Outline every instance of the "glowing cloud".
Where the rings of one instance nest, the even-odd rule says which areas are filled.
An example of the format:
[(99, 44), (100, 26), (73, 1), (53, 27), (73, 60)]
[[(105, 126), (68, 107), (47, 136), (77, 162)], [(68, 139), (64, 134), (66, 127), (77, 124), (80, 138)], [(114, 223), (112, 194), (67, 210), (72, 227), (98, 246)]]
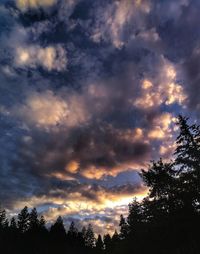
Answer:
[(58, 1), (56, 0), (17, 0), (16, 5), (17, 3), (17, 7), (24, 11), (27, 9), (32, 8), (45, 7), (49, 7), (56, 3)]
[(175, 120), (175, 118), (169, 113), (163, 113), (162, 115), (154, 119), (153, 123), (154, 127), (153, 129), (149, 131), (148, 136), (151, 139), (167, 139), (171, 134), (172, 128), (171, 130), (170, 126)]
[(67, 65), (67, 60), (66, 53), (63, 47), (59, 45), (55, 46), (49, 46), (45, 48), (42, 48), (38, 46), (34, 46), (32, 45), (33, 46), (23, 47), (18, 47), (16, 50), (16, 57), (15, 61), (18, 66), (22, 67), (26, 67), (37, 68), (37, 66), (40, 66), (44, 68), (49, 71), (53, 70), (60, 71), (65, 70)]
[(141, 83), (141, 96), (137, 98), (136, 99), (133, 103), (136, 107), (143, 108), (143, 109), (154, 108), (159, 106), (162, 104), (168, 105), (176, 103), (180, 105), (182, 105), (186, 99), (187, 98), (184, 91), (183, 87), (180, 84), (176, 83), (176, 78), (177, 74), (175, 69), (174, 66), (170, 65), (166, 60), (163, 60), (163, 66), (161, 70), (160, 76), (157, 76), (155, 80), (144, 79)]
[(68, 107), (65, 101), (62, 99), (56, 96), (50, 91), (46, 91), (45, 93), (33, 93), (28, 99), (27, 97), (26, 106), (22, 106), (21, 110), (20, 111), (22, 116), (25, 116), (29, 121), (34, 122), (39, 126), (48, 126), (55, 125), (61, 122), (66, 115), (68, 111)]
[(79, 163), (76, 161), (70, 161), (66, 166), (66, 171), (67, 171), (73, 174), (76, 173), (77, 173), (79, 167)]
[(48, 222), (55, 220), (58, 215), (64, 216), (73, 216), (86, 217), (89, 215), (92, 217), (98, 215), (96, 214), (104, 215), (106, 209), (107, 215), (111, 214), (111, 222), (113, 223), (113, 216), (114, 211), (117, 211), (116, 218), (117, 222), (120, 214), (124, 208), (124, 205), (127, 205), (136, 196), (139, 200), (147, 194), (148, 189), (142, 185), (134, 186), (132, 185), (120, 186), (116, 188), (107, 189), (99, 186), (89, 185), (81, 185), (76, 188), (73, 192), (63, 190), (51, 190), (48, 195), (43, 195), (39, 197), (33, 196), (27, 200), (21, 200), (14, 205), (15, 209), (20, 209), (27, 205), (30, 207), (41, 206), (45, 203), (49, 203), (49, 207), (45, 209), (44, 214)]
[(84, 102), (81, 97), (73, 95), (64, 97), (55, 94), (50, 90), (48, 90), (40, 93), (34, 92), (27, 97), (24, 105), (21, 105), (18, 110), (14, 109), (13, 108), (12, 113), (24, 119), (29, 124), (34, 124), (38, 127), (42, 127), (46, 128), (55, 126), (59, 124), (71, 127), (84, 123), (89, 119), (89, 114), (86, 109)]

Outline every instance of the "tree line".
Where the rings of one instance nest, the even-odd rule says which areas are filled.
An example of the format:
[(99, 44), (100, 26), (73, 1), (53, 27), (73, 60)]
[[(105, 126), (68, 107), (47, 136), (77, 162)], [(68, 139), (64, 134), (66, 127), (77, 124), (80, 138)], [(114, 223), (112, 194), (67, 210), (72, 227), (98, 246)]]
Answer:
[(31, 253), (36, 254), (66, 253), (82, 254), (86, 253), (109, 254), (134, 253), (145, 254), (149, 253), (160, 254), (200, 254), (200, 241), (199, 237), (200, 227), (200, 127), (196, 124), (189, 124), (188, 118), (179, 116), (177, 122), (179, 129), (179, 134), (176, 140), (176, 147), (173, 158), (169, 162), (164, 162), (161, 158), (157, 161), (152, 161), (148, 170), (142, 170), (140, 174), (144, 182), (149, 189), (148, 195), (141, 201), (134, 199), (128, 206), (128, 216), (125, 218), (122, 214), (119, 222), (119, 233), (115, 232), (112, 236), (108, 234), (96, 238), (91, 225), (79, 231), (73, 221), (66, 233), (62, 218), (59, 216), (55, 223), (47, 230), (44, 216), (39, 216), (35, 207), (29, 212), (27, 207), (23, 208), (16, 218), (7, 219), (5, 210), (0, 209), (0, 253), (5, 254)]
[(61, 216), (58, 217), (54, 224), (52, 224), (50, 228), (47, 228), (44, 216), (39, 216), (36, 208), (33, 208), (30, 212), (26, 205), (16, 217), (12, 217), (9, 221), (6, 215), (6, 211), (4, 209), (0, 209), (0, 253), (6, 254), (30, 253), (36, 254), (57, 253), (103, 253), (104, 250), (108, 250), (118, 243), (120, 239), (119, 235), (116, 230), (112, 237), (107, 233), (102, 237), (100, 234), (96, 239), (91, 223), (87, 227), (83, 227), (80, 232), (72, 221), (67, 232), (66, 230)]

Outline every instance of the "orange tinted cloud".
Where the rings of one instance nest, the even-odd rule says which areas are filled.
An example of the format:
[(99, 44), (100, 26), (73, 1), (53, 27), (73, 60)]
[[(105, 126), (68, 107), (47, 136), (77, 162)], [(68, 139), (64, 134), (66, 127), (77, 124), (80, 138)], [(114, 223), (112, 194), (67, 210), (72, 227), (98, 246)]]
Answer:
[(77, 161), (73, 160), (71, 161), (67, 164), (65, 169), (67, 169), (65, 170), (73, 174), (77, 173), (79, 167), (79, 163)]
[(141, 95), (132, 102), (135, 106), (141, 108), (145, 109), (149, 109), (157, 107), (161, 105), (161, 104), (170, 105), (176, 103), (182, 105), (186, 99), (187, 98), (182, 86), (176, 82), (177, 73), (175, 67), (162, 57), (162, 63), (163, 65), (160, 71), (160, 73), (156, 78), (151, 80), (149, 79), (144, 79), (141, 83)]
[(154, 119), (153, 124), (153, 129), (150, 130), (148, 134), (148, 137), (151, 139), (164, 139), (168, 138), (171, 133), (172, 130), (170, 126), (174, 122), (175, 118), (169, 113), (163, 113), (158, 117)]

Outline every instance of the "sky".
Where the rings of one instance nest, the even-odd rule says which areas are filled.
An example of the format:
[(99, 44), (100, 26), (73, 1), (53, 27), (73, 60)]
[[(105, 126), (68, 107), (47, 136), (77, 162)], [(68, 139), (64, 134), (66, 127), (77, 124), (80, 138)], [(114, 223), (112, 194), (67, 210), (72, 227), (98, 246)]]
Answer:
[(199, 120), (200, 100), (200, 29), (199, 0), (18, 0), (1, 0), (0, 5), (0, 163), (0, 202), (10, 215), (15, 215), (26, 205), (37, 208), (39, 212), (44, 214), (49, 224), (59, 215), (63, 216), (66, 228), (73, 219), (78, 227), (92, 223), (95, 231), (99, 233), (112, 232), (117, 228), (120, 214), (127, 214), (127, 205), (134, 197), (143, 198), (148, 191), (138, 174), (141, 169), (148, 169), (149, 161), (163, 158), (168, 161), (173, 154), (177, 132), (176, 119), (178, 114), (189, 116), (195, 121)]

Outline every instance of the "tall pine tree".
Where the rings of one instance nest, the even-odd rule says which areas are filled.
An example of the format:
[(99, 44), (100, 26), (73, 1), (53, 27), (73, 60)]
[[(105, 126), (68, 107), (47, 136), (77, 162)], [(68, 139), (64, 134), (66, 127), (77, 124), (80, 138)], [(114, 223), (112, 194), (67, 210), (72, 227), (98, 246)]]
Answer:
[(18, 215), (18, 226), (19, 230), (21, 233), (25, 233), (29, 228), (29, 215), (28, 208), (29, 207), (25, 206)]

